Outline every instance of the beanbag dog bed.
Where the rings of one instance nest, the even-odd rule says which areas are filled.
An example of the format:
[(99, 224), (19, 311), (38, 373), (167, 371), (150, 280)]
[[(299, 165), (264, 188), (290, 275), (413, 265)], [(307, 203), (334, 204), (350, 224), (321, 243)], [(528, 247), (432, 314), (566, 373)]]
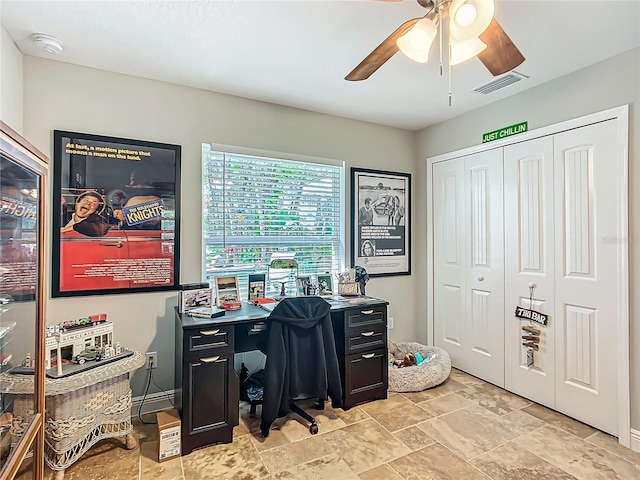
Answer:
[[(417, 392), (440, 385), (449, 377), (451, 369), (451, 363), (449, 355), (445, 350), (434, 346), (426, 346), (415, 342), (397, 343), (388, 340), (389, 360), (388, 390), (394, 392)], [(403, 364), (403, 368), (397, 368), (399, 363)]]

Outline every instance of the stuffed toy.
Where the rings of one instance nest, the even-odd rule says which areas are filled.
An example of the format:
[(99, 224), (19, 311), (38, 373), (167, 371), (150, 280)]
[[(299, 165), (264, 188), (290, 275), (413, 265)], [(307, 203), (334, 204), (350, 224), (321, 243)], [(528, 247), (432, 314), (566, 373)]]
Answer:
[(398, 368), (408, 367), (421, 364), (423, 360), (422, 356), (417, 352), (413, 353), (409, 353), (404, 356), (402, 361), (398, 364)]
[[(396, 348), (389, 348), (389, 365), (398, 367), (396, 368), (401, 368), (408, 367), (421, 364), (423, 360), (422, 356), (417, 352), (407, 354), (403, 356), (402, 360), (398, 360), (398, 356), (402, 354)], [(395, 344), (391, 344), (390, 346), (395, 347)]]

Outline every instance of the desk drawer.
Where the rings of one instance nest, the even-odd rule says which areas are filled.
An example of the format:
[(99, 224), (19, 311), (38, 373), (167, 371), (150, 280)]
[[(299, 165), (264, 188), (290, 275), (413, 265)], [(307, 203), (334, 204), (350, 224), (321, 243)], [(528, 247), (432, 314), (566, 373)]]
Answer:
[(387, 349), (386, 348), (350, 355), (345, 357), (344, 388), (344, 408), (347, 409), (355, 405), (366, 402), (379, 399), (387, 398), (388, 378), (388, 366)]
[(370, 329), (361, 330), (346, 332), (345, 335), (347, 355), (364, 349), (372, 350), (386, 347), (387, 341), (387, 330), (385, 325), (379, 324)]
[(185, 332), (188, 336), (187, 341), (188, 351), (198, 351), (206, 349), (219, 349), (234, 348), (234, 326), (226, 325), (228, 326), (209, 326), (198, 329), (189, 330)]
[(381, 306), (371, 307), (363, 306), (345, 311), (345, 330), (350, 331), (358, 329), (368, 329), (375, 328), (379, 326), (384, 326), (386, 329), (386, 305)]

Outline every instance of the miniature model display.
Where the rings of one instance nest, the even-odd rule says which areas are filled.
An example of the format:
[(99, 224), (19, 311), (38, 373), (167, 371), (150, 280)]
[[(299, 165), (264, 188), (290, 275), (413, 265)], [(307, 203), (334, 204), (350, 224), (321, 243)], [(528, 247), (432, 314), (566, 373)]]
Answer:
[(75, 374), (130, 355), (133, 353), (121, 347), (119, 342), (114, 342), (113, 335), (113, 323), (107, 320), (107, 313), (86, 316), (76, 320), (66, 320), (54, 325), (47, 326), (45, 344), (45, 360), (46, 376), (53, 378), (59, 378)]
[(96, 347), (90, 346), (86, 348), (72, 359), (72, 362), (82, 365), (88, 360), (92, 360), (99, 361), (103, 359), (103, 355), (101, 351), (99, 351)]

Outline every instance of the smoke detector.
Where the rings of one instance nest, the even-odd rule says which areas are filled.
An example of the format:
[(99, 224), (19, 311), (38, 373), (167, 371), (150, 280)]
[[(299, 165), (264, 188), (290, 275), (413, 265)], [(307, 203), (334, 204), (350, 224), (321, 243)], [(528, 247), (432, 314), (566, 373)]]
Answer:
[(42, 49), (48, 53), (55, 54), (60, 54), (63, 50), (63, 46), (61, 42), (56, 38), (50, 35), (40, 33), (36, 33), (31, 35), (31, 39), (38, 47)]

